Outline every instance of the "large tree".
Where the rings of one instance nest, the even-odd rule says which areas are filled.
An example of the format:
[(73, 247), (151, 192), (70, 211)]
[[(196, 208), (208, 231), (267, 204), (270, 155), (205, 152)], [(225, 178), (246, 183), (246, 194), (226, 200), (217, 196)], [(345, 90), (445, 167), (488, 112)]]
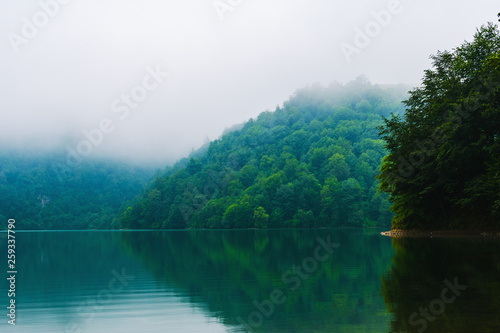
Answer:
[(381, 190), (389, 192), (393, 203), (392, 209), (396, 214), (393, 220), (393, 228), (498, 228), (500, 212), (500, 71), (500, 35), (496, 25), (488, 24), (477, 31), (472, 42), (466, 42), (452, 51), (439, 52), (432, 56), (433, 68), (425, 71), (421, 86), (410, 92), (410, 97), (405, 101), (406, 109), (404, 115), (386, 119), (379, 131), (389, 151), (382, 164), (379, 177)]

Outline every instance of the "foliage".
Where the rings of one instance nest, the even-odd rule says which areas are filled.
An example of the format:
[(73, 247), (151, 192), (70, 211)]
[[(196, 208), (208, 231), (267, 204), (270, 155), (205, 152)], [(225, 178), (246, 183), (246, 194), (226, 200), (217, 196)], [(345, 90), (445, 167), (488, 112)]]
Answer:
[(129, 202), (143, 190), (145, 185), (153, 175), (153, 171), (116, 162), (88, 160), (82, 162), (76, 166), (69, 166), (66, 162), (66, 155), (62, 152), (32, 154), (17, 152), (1, 152), (0, 157), (0, 217), (4, 222), (8, 219), (16, 219), (16, 227), (22, 230), (79, 229), (109, 229), (119, 227), (117, 215), (125, 209), (124, 203)]
[(499, 179), (500, 163), (500, 34), (495, 25), (490, 24), (478, 30), (472, 42), (466, 42), (451, 52), (440, 52), (433, 57), (433, 69), (426, 71), (421, 87), (414, 89), (406, 102), (406, 110), (403, 116), (398, 115), (386, 120), (380, 131), (389, 152), (381, 167), (381, 189), (391, 194), (392, 210), (397, 214), (392, 223), (394, 228), (498, 228), (500, 183)]
[(386, 152), (376, 130), (382, 123), (382, 117), (401, 110), (401, 101), (405, 93), (403, 86), (382, 88), (371, 84), (362, 77), (346, 85), (332, 84), (326, 87), (315, 85), (299, 90), (281, 107), (272, 112), (267, 111), (211, 143), (201, 151), (196, 152), (154, 180), (139, 202), (129, 208), (122, 214), (121, 225), (125, 228), (162, 228), (167, 229), (190, 228), (261, 228), (351, 226), (388, 226), (392, 215), (388, 212), (387, 195), (377, 193), (378, 182), (375, 178), (380, 163)]

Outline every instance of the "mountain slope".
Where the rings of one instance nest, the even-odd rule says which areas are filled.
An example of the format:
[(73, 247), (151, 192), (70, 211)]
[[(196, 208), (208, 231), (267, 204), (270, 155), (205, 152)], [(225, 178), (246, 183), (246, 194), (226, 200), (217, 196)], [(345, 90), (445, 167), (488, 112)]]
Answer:
[(154, 175), (153, 169), (135, 167), (122, 163), (100, 160), (87, 159), (75, 166), (71, 166), (66, 163), (66, 155), (64, 151), (48, 153), (47, 152), (33, 153), (14, 151), (1, 151), (0, 156), (0, 220), (15, 219), (17, 228), (23, 230), (30, 229), (34, 230), (39, 229), (45, 230), (58, 229), (111, 229), (113, 220), (117, 228), (116, 218), (124, 208), (124, 202), (129, 202), (143, 191), (145, 186)]
[(233, 131), (214, 141), (184, 164), (179, 164), (168, 172), (154, 180), (139, 202), (125, 211), (121, 217), (121, 227), (126, 228), (262, 228), (340, 226), (388, 226), (392, 217), (386, 195), (377, 192), (378, 182), (375, 178), (382, 159), (386, 154), (383, 141), (379, 139), (377, 127), (382, 125), (382, 117), (403, 111), (400, 101), (405, 97), (405, 87), (385, 89), (372, 85), (362, 78), (345, 85), (335, 84), (324, 87), (317, 85), (299, 90), (281, 107), (272, 112), (263, 112), (258, 117), (247, 122), (241, 129)]

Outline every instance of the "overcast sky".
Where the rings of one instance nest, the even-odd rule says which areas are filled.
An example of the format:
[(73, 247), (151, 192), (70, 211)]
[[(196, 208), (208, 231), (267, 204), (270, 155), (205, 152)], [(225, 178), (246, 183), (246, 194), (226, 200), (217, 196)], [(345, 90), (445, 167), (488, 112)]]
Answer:
[[(394, 84), (398, 83), (419, 84), (424, 69), (430, 68), (429, 55), (441, 50), (449, 50), (472, 38), (476, 28), (487, 22), (497, 22), (498, 1), (363, 0), (87, 0), (1, 0), (0, 6), (0, 140), (3, 146), (35, 146), (60, 144), (62, 138), (69, 139), (69, 148), (87, 154), (113, 154), (120, 157), (169, 163), (185, 155), (208, 139), (216, 139), (226, 127), (245, 121), (282, 103), (297, 89), (313, 83), (347, 82), (364, 73), (372, 83)], [(368, 31), (368, 37), (358, 33)]]

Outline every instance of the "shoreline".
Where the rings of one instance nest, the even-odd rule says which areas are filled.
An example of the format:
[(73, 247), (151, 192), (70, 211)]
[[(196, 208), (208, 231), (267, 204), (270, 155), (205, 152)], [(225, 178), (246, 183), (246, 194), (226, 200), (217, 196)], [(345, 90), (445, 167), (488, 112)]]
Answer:
[(500, 231), (482, 230), (413, 230), (395, 229), (391, 229), (391, 230), (379, 233), (383, 236), (387, 236), (393, 238), (421, 237), (482, 237), (500, 237)]

